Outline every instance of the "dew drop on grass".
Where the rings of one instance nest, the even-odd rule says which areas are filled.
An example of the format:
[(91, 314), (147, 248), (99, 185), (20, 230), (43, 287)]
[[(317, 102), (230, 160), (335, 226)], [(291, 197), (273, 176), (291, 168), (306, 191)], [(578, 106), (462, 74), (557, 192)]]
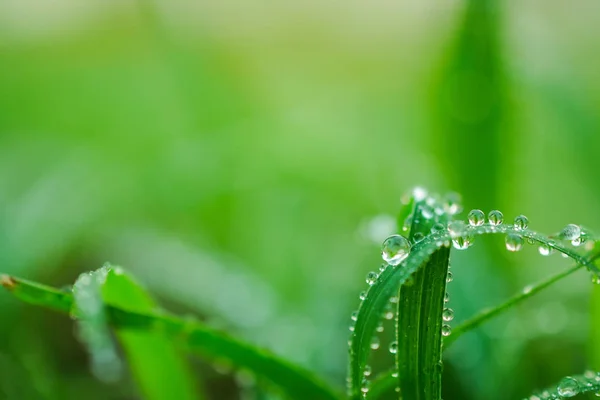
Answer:
[(506, 249), (512, 252), (520, 251), (521, 250), (524, 243), (524, 241), (523, 237), (517, 234), (511, 233), (510, 233), (506, 235), (505, 239)]
[(432, 227), (431, 229), (431, 233), (437, 233), (442, 232), (445, 228), (443, 224), (439, 223), (435, 223)]
[(552, 247), (546, 244), (543, 244), (538, 247), (538, 252), (543, 256), (549, 256), (553, 251)]
[(394, 370), (391, 375), (392, 375), (392, 377), (396, 378), (400, 375), (399, 374), (398, 370)]
[(450, 192), (444, 196), (444, 203), (443, 205), (444, 209), (448, 214), (453, 215), (460, 213), (462, 210), (462, 206), (461, 201), (462, 203), (461, 194), (454, 192)]
[(380, 348), (380, 341), (379, 337), (375, 336), (371, 339), (370, 347), (372, 350), (376, 350)]
[(453, 276), (452, 272), (448, 271), (447, 274), (446, 278), (446, 282), (449, 283), (453, 281)]
[(446, 337), (450, 335), (451, 333), (451, 329), (450, 325), (446, 324), (442, 325), (442, 332), (441, 330), (442, 336)]
[(398, 343), (395, 341), (394, 341), (390, 343), (389, 348), (389, 352), (392, 354), (396, 354), (398, 349)]
[(383, 243), (382, 248), (382, 256), (383, 260), (391, 265), (396, 266), (405, 259), (408, 255), (410, 251), (411, 246), (408, 240), (404, 237), (400, 235), (392, 235), (386, 239)]
[(503, 213), (498, 210), (493, 210), (489, 212), (488, 216), (488, 220), (490, 224), (490, 225), (497, 226), (502, 224), (503, 222)]
[(450, 301), (450, 297), (448, 292), (446, 292), (444, 296), (444, 303), (448, 303)]
[(370, 365), (365, 365), (363, 373), (364, 376), (367, 377), (371, 375), (372, 371), (372, 369)]
[(367, 295), (367, 292), (366, 291), (362, 291), (359, 295), (359, 299), (362, 301), (366, 299)]
[(379, 321), (378, 326), (376, 328), (376, 332), (380, 333), (384, 331), (383, 321)]
[(458, 221), (453, 221), (448, 224), (448, 230), (452, 239), (453, 247), (459, 250), (463, 250), (468, 248), (472, 242), (472, 236), (467, 233), (466, 229), (466, 225), (463, 221), (457, 220)]
[(579, 385), (578, 381), (571, 377), (564, 377), (560, 382), (557, 389), (558, 394), (563, 397), (572, 397), (576, 396), (579, 392)]
[(353, 321), (357, 321), (358, 315), (358, 311), (353, 311), (351, 314), (351, 320)]
[(419, 206), (421, 214), (424, 218), (429, 220), (429, 219), (433, 218), (435, 212), (433, 208), (430, 206), (426, 204), (422, 204)]
[(423, 240), (424, 236), (423, 233), (419, 232), (416, 232), (413, 236), (413, 243), (416, 243), (422, 240)]
[(442, 313), (442, 317), (443, 321), (448, 322), (453, 320), (454, 318), (454, 311), (450, 308), (444, 308)]
[(572, 241), (579, 238), (581, 235), (581, 228), (577, 225), (573, 224), (569, 224), (563, 228), (560, 232), (558, 236), (562, 239)]
[(594, 274), (592, 274), (592, 278), (591, 280), (593, 284), (595, 284), (600, 285), (600, 277), (598, 275)]
[(366, 281), (369, 285), (372, 285), (376, 283), (378, 276), (379, 275), (375, 272), (370, 272), (367, 274)]
[(528, 218), (524, 215), (518, 215), (514, 220), (514, 228), (518, 230), (522, 230), (527, 229), (528, 225)]
[(478, 209), (474, 209), (469, 212), (468, 217), (469, 224), (472, 226), (482, 226), (485, 221), (485, 217), (484, 212)]

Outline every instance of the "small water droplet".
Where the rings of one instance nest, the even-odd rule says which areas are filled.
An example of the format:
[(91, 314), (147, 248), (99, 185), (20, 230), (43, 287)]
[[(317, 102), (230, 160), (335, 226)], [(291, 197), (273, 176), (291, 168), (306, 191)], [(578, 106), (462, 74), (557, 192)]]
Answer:
[(375, 336), (372, 339), (370, 346), (370, 347), (372, 350), (376, 350), (380, 348), (380, 341), (379, 337)]
[(535, 239), (532, 237), (527, 237), (527, 243), (530, 245), (534, 245), (535, 243)]
[(395, 341), (394, 341), (390, 343), (389, 348), (389, 352), (392, 354), (396, 354), (398, 349), (398, 343)]
[(523, 288), (523, 292), (524, 294), (528, 294), (532, 291), (533, 287), (532, 285), (528, 285)]
[(380, 333), (384, 331), (383, 321), (379, 321), (378, 326), (376, 328), (376, 332)]
[(370, 365), (365, 365), (363, 372), (363, 375), (367, 377), (371, 375), (372, 371), (372, 369)]
[(367, 295), (367, 292), (366, 291), (362, 291), (359, 295), (359, 299), (362, 301), (366, 299)]
[(420, 202), (418, 201), (423, 201), (427, 196), (427, 192), (425, 188), (418, 186), (413, 189), (412, 194), (415, 201)]
[(411, 245), (407, 239), (400, 235), (392, 235), (386, 239), (383, 243), (382, 248), (382, 256), (383, 260), (391, 265), (397, 265), (405, 259), (408, 255), (410, 251)]
[(392, 375), (392, 377), (396, 378), (400, 375), (399, 374), (398, 370), (394, 370), (391, 375)]
[(444, 196), (444, 209), (448, 214), (453, 215), (460, 213), (462, 211), (461, 198), (460, 194), (454, 192), (450, 192)]
[(482, 210), (476, 209), (474, 209), (469, 212), (468, 216), (469, 224), (472, 226), (482, 226), (485, 221), (485, 215)]
[(564, 377), (560, 382), (557, 389), (558, 394), (563, 397), (572, 397), (576, 396), (579, 392), (579, 385), (578, 381), (571, 377)]
[(553, 251), (552, 247), (546, 244), (541, 244), (538, 248), (538, 252), (543, 256), (549, 256)]
[(378, 278), (378, 274), (375, 272), (370, 272), (367, 274), (366, 281), (369, 285), (371, 285), (375, 284)]
[(473, 237), (467, 233), (466, 225), (463, 221), (457, 220), (458, 221), (453, 221), (448, 224), (448, 230), (452, 239), (453, 247), (460, 250), (463, 250), (467, 248), (471, 245)]
[(446, 303), (450, 301), (450, 297), (448, 292), (446, 292), (444, 296), (444, 303)]
[(444, 225), (440, 223), (437, 223), (432, 226), (431, 231), (433, 233), (437, 233), (441, 232), (445, 229)]
[(597, 274), (592, 274), (592, 280), (591, 280), (593, 284), (595, 284), (600, 285), (600, 276), (596, 275)]
[(451, 333), (451, 329), (450, 325), (445, 324), (443, 325), (442, 326), (442, 336), (446, 337), (450, 335)]
[(520, 251), (521, 250), (524, 243), (523, 237), (517, 234), (511, 233), (510, 233), (506, 235), (505, 239), (506, 249), (512, 252)]
[(446, 282), (449, 283), (453, 281), (453, 276), (452, 272), (448, 271), (447, 274), (446, 278)]
[(503, 214), (498, 210), (493, 210), (489, 212), (488, 216), (488, 220), (490, 224), (490, 225), (497, 226), (502, 224), (503, 220)]
[(524, 215), (518, 215), (514, 220), (514, 225), (515, 229), (520, 230), (522, 230), (527, 229), (528, 225), (528, 218)]
[(580, 237), (581, 233), (581, 229), (578, 225), (572, 224), (568, 224), (566, 227), (561, 230), (558, 236), (562, 239), (571, 241), (576, 239)]
[(413, 236), (413, 243), (416, 243), (422, 241), (424, 237), (423, 233), (419, 232), (416, 232)]
[(394, 317), (394, 312), (390, 310), (389, 310), (385, 312), (383, 316), (385, 320), (392, 320)]
[(426, 204), (422, 204), (419, 206), (421, 214), (425, 219), (429, 219), (433, 218), (434, 214), (434, 209), (430, 206)]
[(454, 311), (450, 308), (444, 308), (442, 313), (442, 317), (443, 321), (448, 322), (453, 320), (454, 318)]
[(351, 314), (351, 319), (352, 321), (356, 321), (358, 316), (358, 311), (353, 311)]

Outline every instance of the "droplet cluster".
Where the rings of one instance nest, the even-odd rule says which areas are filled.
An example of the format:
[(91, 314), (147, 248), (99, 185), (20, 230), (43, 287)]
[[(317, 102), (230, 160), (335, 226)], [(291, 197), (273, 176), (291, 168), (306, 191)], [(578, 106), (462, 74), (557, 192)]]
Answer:
[(600, 373), (589, 370), (584, 373), (585, 374), (574, 376), (567, 376), (560, 381), (556, 387), (549, 388), (537, 394), (533, 395), (523, 400), (559, 400), (572, 398), (585, 393), (593, 393), (595, 396), (600, 397)]

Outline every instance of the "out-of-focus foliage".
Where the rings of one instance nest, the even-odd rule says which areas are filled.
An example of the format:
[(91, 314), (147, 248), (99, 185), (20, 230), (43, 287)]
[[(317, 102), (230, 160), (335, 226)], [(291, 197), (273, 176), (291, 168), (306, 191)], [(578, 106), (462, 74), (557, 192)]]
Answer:
[[(5, 0), (0, 7), (0, 270), (60, 285), (108, 260), (127, 266), (172, 309), (195, 314), (320, 373), (336, 385), (344, 381), (349, 313), (356, 307), (366, 272), (379, 267), (378, 244), (393, 228), (401, 192), (415, 184), (464, 193), (467, 207), (500, 208), (508, 218), (524, 212), (535, 230), (551, 232), (570, 222), (600, 227), (598, 170), (600, 82), (598, 4), (591, 0), (571, 4), (558, 1), (502, 2), (327, 2), (315, 1), (254, 4), (237, 1), (189, 2), (24, 1)], [(517, 398), (584, 368), (583, 350), (588, 348), (588, 279), (578, 274), (524, 306), (456, 342), (445, 362), (444, 398)], [(137, 395), (131, 377), (113, 386), (97, 382), (87, 368), (86, 355), (66, 318), (26, 308), (0, 291), (0, 399), (123, 399)], [(521, 286), (557, 271), (566, 262), (559, 258), (541, 258), (533, 254), (489, 253), (502, 244), (487, 238), (479, 248), (453, 259), (452, 305), (460, 322), (482, 307), (495, 304)], [(195, 368), (213, 398), (234, 399), (234, 387), (249, 384), (196, 362)], [(562, 363), (549, 362), (562, 352)], [(381, 365), (390, 357), (381, 353)]]

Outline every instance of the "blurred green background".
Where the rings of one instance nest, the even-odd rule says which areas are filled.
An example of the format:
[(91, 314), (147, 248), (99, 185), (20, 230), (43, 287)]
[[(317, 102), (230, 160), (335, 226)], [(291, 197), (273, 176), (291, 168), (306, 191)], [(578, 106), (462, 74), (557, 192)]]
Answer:
[[(2, 0), (0, 6), (0, 271), (59, 286), (72, 283), (78, 274), (109, 261), (127, 267), (170, 311), (195, 315), (321, 374), (331, 383), (343, 388), (346, 369), (349, 314), (356, 308), (366, 273), (379, 267), (379, 243), (391, 232), (402, 193), (419, 183), (436, 192), (457, 191), (463, 195), (465, 208), (502, 209), (507, 220), (524, 212), (534, 229), (551, 234), (570, 222), (600, 229), (600, 187), (595, 173), (600, 165), (600, 56), (599, 2), (593, 1), (427, 1), (179, 2)], [(589, 365), (590, 322), (589, 277), (581, 272), (456, 343), (445, 358), (444, 399), (507, 399), (523, 397)], [(95, 380), (68, 318), (24, 305), (0, 291), (0, 399), (140, 399), (130, 377), (109, 386)], [(454, 281), (448, 285), (457, 324), (484, 306), (492, 306), (526, 285), (569, 265), (560, 257), (541, 258), (530, 247), (517, 255), (505, 252), (500, 238), (480, 239), (471, 251), (453, 255)], [(241, 378), (219, 371), (194, 358), (194, 376), (203, 381), (211, 399), (265, 398)], [(391, 365), (392, 356), (378, 349), (373, 362), (377, 369)], [(390, 328), (381, 339), (389, 341)]]

